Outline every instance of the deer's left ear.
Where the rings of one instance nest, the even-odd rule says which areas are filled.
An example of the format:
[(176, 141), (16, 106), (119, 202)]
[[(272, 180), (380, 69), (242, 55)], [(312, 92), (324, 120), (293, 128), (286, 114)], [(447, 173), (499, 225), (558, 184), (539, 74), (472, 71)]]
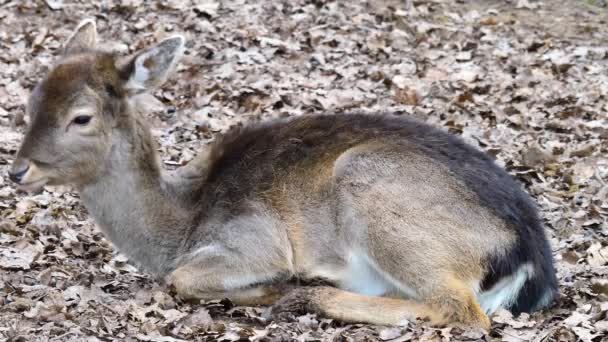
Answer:
[(182, 54), (184, 49), (185, 39), (181, 36), (173, 36), (162, 41), (156, 45), (148, 49), (138, 53), (135, 56), (123, 69), (128, 79), (124, 87), (131, 95), (153, 90), (163, 84), (173, 68), (173, 67)]
[(68, 39), (66, 43), (65, 42), (64, 53), (66, 55), (74, 54), (90, 50), (95, 49), (97, 42), (97, 31), (95, 22), (91, 19), (86, 19), (81, 22), (76, 29)]

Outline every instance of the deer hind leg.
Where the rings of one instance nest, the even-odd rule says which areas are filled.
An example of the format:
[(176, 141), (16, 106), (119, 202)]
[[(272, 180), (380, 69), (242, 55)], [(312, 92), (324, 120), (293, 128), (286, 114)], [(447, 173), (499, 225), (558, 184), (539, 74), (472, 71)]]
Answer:
[(409, 300), (364, 295), (332, 287), (320, 286), (318, 287), (305, 287), (294, 289), (272, 306), (270, 312), (271, 316), (280, 318), (286, 314), (310, 312), (345, 322), (358, 323), (367, 323), (381, 325), (400, 325), (410, 320), (420, 318), (428, 320), (435, 325), (445, 324), (443, 317), (424, 304)]
[(440, 312), (445, 322), (461, 324), (468, 326), (478, 327), (489, 330), (491, 324), (488, 317), (480, 305), (470, 285), (454, 276), (448, 275), (443, 278), (443, 283), (433, 289), (436, 292), (430, 293), (423, 300), (431, 307)]
[(479, 327), (488, 330), (490, 326), (490, 321), (477, 302), (472, 292), (465, 287), (463, 283), (454, 281), (448, 285), (453, 286), (448, 291), (435, 293), (434, 297), (422, 301), (382, 297), (368, 296), (330, 287), (321, 287), (299, 288), (292, 291), (278, 301), (271, 309), (271, 315), (277, 317), (294, 312), (312, 312), (341, 321), (356, 323), (365, 323), (394, 326), (418, 319), (429, 322), (432, 326), (444, 326), (448, 324), (461, 324), (466, 326)]

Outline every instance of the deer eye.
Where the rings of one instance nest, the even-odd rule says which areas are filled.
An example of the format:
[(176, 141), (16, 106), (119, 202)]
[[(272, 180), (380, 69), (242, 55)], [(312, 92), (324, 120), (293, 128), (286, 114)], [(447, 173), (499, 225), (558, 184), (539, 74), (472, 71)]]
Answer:
[(73, 119), (73, 123), (76, 124), (81, 125), (85, 125), (89, 123), (92, 117), (88, 115), (82, 115), (78, 116)]

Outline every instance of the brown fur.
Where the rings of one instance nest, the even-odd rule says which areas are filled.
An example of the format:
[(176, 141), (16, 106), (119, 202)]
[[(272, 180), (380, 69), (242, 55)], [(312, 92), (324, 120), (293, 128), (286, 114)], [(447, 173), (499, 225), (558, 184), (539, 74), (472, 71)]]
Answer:
[[(456, 139), (413, 120), (380, 115), (309, 116), (277, 121), (232, 130), (219, 138), (188, 165), (174, 172), (163, 171), (148, 127), (132, 108), (129, 97), (162, 83), (178, 54), (184, 39), (172, 37), (120, 64), (117, 55), (96, 51), (90, 24), (81, 25), (68, 44), (66, 55), (32, 93), (29, 107), (32, 123), (13, 166), (14, 175), (27, 169), (20, 184), (74, 184), (88, 209), (107, 236), (126, 255), (152, 273), (170, 282), (182, 297), (205, 299), (227, 297), (241, 304), (270, 304), (287, 291), (279, 285), (289, 278), (324, 278), (339, 288), (317, 287), (294, 290), (276, 305), (274, 313), (296, 305), (345, 321), (398, 324), (405, 319), (422, 318), (436, 324), (460, 323), (488, 328), (489, 321), (478, 301), (482, 285), (492, 273), (492, 260), (499, 260), (518, 244), (520, 227), (501, 211), (503, 203), (490, 203), (475, 182), (485, 182), (486, 174), (468, 174), (467, 167), (504, 177), (488, 158)], [(527, 275), (520, 270), (535, 270), (536, 264), (516, 264), (511, 282)], [(89, 124), (75, 124), (73, 119), (84, 112), (92, 118)], [(527, 203), (504, 199), (525, 207)], [(515, 185), (501, 180), (510, 189)]]

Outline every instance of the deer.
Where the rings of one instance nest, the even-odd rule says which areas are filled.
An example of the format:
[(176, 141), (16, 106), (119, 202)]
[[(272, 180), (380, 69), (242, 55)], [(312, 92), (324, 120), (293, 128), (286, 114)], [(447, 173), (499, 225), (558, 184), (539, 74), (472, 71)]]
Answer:
[[(341, 321), (396, 326), (421, 319), (432, 326), (460, 325), (491, 329), (490, 315), (502, 308), (517, 314), (544, 309), (556, 301), (558, 290), (551, 249), (536, 205), (517, 180), (495, 162), (493, 158), (453, 134), (408, 116), (388, 113), (312, 114), (250, 123), (217, 135), (191, 162), (174, 170), (165, 170), (146, 119), (135, 110), (133, 98), (163, 85), (185, 49), (185, 37), (174, 35), (127, 57), (98, 47), (95, 21), (84, 19), (67, 40), (60, 58), (31, 92), (27, 105), (29, 124), (9, 172), (10, 179), (25, 191), (40, 191), (45, 185), (70, 185), (76, 189), (90, 216), (113, 245), (146, 272), (169, 285), (180, 298), (202, 301), (227, 298), (238, 305), (267, 305), (269, 320), (298, 312), (308, 312)], [(324, 284), (285, 286), (293, 280), (323, 279)]]

